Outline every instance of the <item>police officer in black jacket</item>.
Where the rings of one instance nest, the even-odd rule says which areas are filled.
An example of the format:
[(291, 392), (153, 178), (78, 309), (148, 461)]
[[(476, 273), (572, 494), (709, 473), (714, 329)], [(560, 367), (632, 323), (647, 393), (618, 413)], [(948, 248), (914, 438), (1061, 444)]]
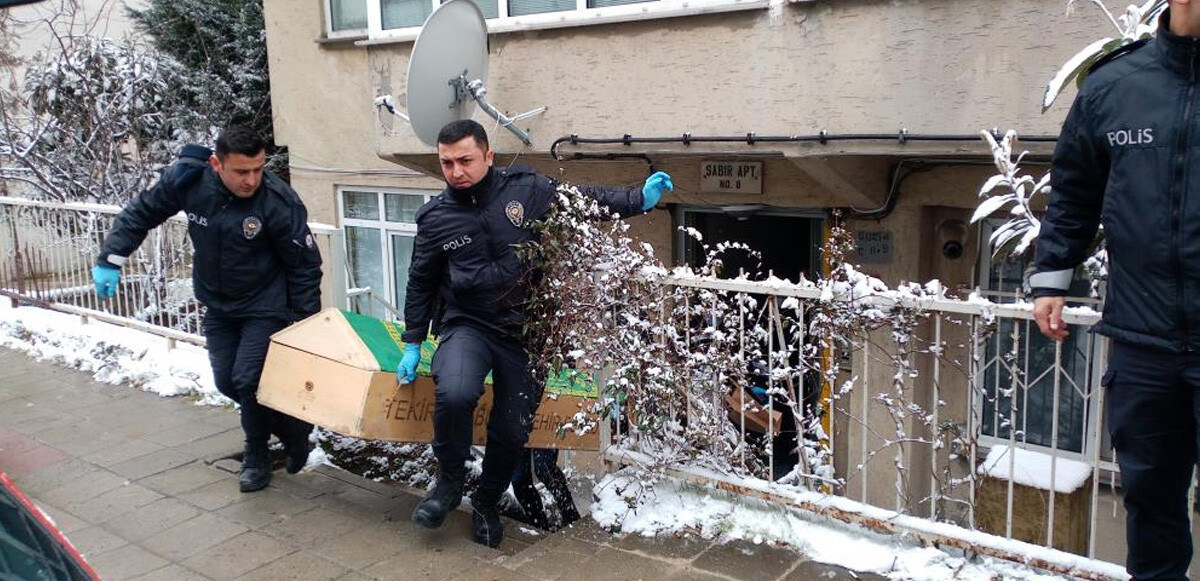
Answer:
[[(405, 304), (405, 352), (398, 369), (398, 382), (405, 383), (415, 379), (420, 347), (432, 325), (437, 323), (441, 341), (431, 366), (436, 385), (433, 448), (441, 470), (434, 488), (416, 508), (412, 520), (428, 528), (440, 528), (448, 513), (461, 503), (465, 465), (472, 439), (473, 416), (487, 373), (492, 372), (493, 407), (487, 428), (487, 445), (479, 486), (472, 498), (474, 539), (493, 548), (501, 542), (504, 533), (496, 505), (509, 483), (532, 426), (532, 418), (541, 400), (542, 386), (534, 380), (521, 338), (527, 289), (520, 284), (523, 269), (531, 267), (518, 259), (514, 246), (533, 239), (531, 223), (542, 218), (557, 199), (555, 181), (521, 166), (498, 170), (492, 167), (493, 157), (484, 128), (472, 119), (448, 123), (438, 135), (438, 156), (448, 188), (417, 211), (417, 227)], [(579, 191), (624, 217), (651, 210), (671, 184), (668, 174), (657, 172), (640, 188), (579, 187)]]
[(178, 162), (165, 171), (156, 185), (132, 199), (119, 215), (104, 242), (92, 275), (100, 298), (112, 297), (119, 286), (120, 269), (151, 230), (181, 210), (187, 214), (189, 235), (194, 249), (193, 284), (196, 297), (206, 306), (204, 329), (216, 386), (222, 394), (239, 403), (246, 440), (239, 486), (242, 492), (261, 490), (272, 477), (267, 443), (274, 432), (285, 446), (287, 472), (296, 473), (305, 465), (310, 448), (308, 439), (312, 425), (258, 404), (256, 393), (271, 334), (320, 309), (321, 257), (307, 225), (307, 212), (296, 191), (265, 169), (265, 143), (252, 129), (231, 125), (217, 138), (215, 155), (199, 145), (186, 145)]
[(1108, 424), (1119, 465), (1127, 515), (1128, 572), (1138, 581), (1186, 579), (1192, 548), (1187, 495), (1197, 457), (1197, 419), (1200, 413), (1200, 82), (1200, 0), (1172, 0), (1160, 20), (1157, 39), (1130, 47), (1093, 70), (1087, 77), (1062, 128), (1052, 165), (1052, 194), (1037, 243), (1036, 271), (1029, 281), (1035, 297), (1035, 317), (1043, 334), (1058, 341), (1067, 335), (1061, 312), (1074, 269), (1086, 258), (1099, 226), (1103, 222), (1109, 259), (1109, 277), (1102, 321), (1095, 329), (1113, 340), (1108, 368), (1102, 380), (1108, 399)]

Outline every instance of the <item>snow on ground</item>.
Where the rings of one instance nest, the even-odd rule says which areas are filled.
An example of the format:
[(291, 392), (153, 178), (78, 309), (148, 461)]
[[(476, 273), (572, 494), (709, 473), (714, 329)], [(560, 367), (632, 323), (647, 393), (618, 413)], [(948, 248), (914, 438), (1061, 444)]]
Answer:
[(218, 392), (213, 381), (207, 352), (204, 348), (179, 342), (174, 349), (168, 349), (168, 340), (162, 337), (90, 319), (86, 324), (80, 316), (33, 307), (13, 308), (11, 299), (0, 297), (0, 346), (24, 352), (34, 358), (91, 373), (98, 382), (116, 385), (127, 384), (165, 396), (192, 396), (202, 404), (227, 405), (233, 403)]
[[(604, 477), (595, 487), (596, 500), (591, 514), (602, 526), (636, 534), (696, 534), (710, 539), (747, 539), (757, 543), (777, 543), (793, 546), (818, 561), (843, 566), (859, 571), (884, 573), (891, 578), (923, 581), (1015, 579), (1032, 581), (1062, 579), (1021, 566), (988, 558), (967, 559), (937, 549), (916, 547), (899, 539), (853, 529), (788, 508), (670, 479), (661, 481), (650, 491), (621, 473)], [(93, 320), (84, 325), (81, 317), (32, 307), (13, 308), (10, 299), (0, 297), (0, 347), (22, 351), (37, 359), (91, 373), (98, 382), (116, 385), (127, 384), (165, 396), (189, 396), (204, 405), (227, 405), (231, 402), (214, 389), (206, 349), (181, 343), (169, 350), (165, 338)], [(632, 510), (628, 498), (644, 491), (654, 500)], [(309, 465), (328, 463), (328, 456), (318, 446), (309, 458)]]
[[(748, 540), (757, 544), (779, 544), (794, 547), (813, 560), (865, 572), (879, 573), (894, 579), (932, 581), (991, 581), (995, 580), (1060, 581), (1065, 578), (990, 557), (967, 558), (930, 547), (919, 547), (900, 538), (881, 535), (752, 498), (737, 497), (724, 491), (671, 479), (660, 481), (649, 488), (624, 473), (605, 476), (593, 489), (597, 500), (592, 506), (592, 517), (604, 527), (641, 535), (685, 534), (720, 540)], [(648, 494), (651, 500), (631, 509), (633, 500), (640, 494)]]

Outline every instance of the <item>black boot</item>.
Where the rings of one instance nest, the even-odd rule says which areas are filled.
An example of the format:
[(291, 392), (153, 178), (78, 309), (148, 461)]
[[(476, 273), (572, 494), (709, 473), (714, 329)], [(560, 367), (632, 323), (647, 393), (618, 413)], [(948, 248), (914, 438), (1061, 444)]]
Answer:
[(307, 463), (312, 447), (309, 441), (309, 431), (302, 434), (298, 433), (284, 441), (285, 453), (285, 469), (288, 474), (297, 474)]
[(473, 503), (473, 510), (472, 519), (474, 540), (478, 543), (494, 548), (500, 544), (504, 535), (504, 528), (496, 505), (477, 504)]
[(434, 529), (441, 527), (449, 513), (461, 504), (463, 486), (462, 479), (441, 475), (434, 487), (416, 507), (411, 519), (425, 528)]
[(242, 467), (239, 473), (239, 487), (241, 492), (246, 493), (263, 489), (269, 484), (271, 477), (271, 465), (267, 446), (248, 446), (245, 450), (242, 463)]

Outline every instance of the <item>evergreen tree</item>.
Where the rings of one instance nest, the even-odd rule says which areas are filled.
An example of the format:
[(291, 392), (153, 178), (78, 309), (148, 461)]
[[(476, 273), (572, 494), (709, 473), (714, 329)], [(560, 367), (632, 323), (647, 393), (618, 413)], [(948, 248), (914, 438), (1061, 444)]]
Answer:
[(235, 123), (248, 126), (259, 132), (268, 143), (269, 166), (278, 173), (286, 170), (286, 153), (274, 145), (264, 19), (261, 0), (148, 0), (144, 9), (126, 9), (137, 30), (149, 37), (156, 48), (178, 60), (185, 69), (185, 85), (180, 88), (181, 95), (189, 104), (193, 112), (211, 126), (220, 127)]

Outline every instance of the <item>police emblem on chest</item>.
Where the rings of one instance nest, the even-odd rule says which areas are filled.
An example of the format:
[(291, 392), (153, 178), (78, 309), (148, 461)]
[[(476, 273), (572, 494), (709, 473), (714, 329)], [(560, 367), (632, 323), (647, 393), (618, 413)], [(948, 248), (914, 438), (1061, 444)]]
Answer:
[(509, 202), (505, 207), (505, 214), (506, 216), (514, 226), (520, 228), (524, 221), (524, 206), (519, 202), (514, 200)]
[(243, 228), (243, 233), (246, 239), (249, 240), (254, 239), (260, 232), (262, 228), (262, 222), (258, 217), (251, 216), (244, 219), (242, 224)]

